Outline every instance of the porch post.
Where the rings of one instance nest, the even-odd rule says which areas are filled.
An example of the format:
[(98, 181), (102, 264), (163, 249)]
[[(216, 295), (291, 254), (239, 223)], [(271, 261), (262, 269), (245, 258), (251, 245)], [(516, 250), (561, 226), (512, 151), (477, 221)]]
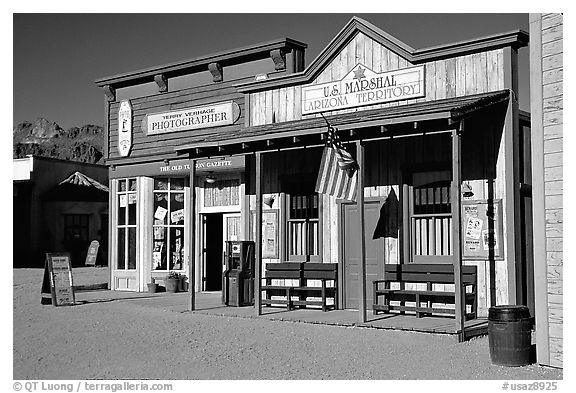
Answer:
[(255, 152), (255, 183), (256, 205), (255, 224), (256, 228), (255, 241), (255, 267), (254, 290), (256, 316), (262, 315), (261, 292), (260, 288), (261, 284), (261, 267), (262, 262), (261, 258), (262, 254), (261, 252), (262, 238), (262, 182), (261, 178), (262, 174), (262, 165), (261, 152)]
[(456, 328), (459, 333), (458, 338), (459, 342), (465, 341), (464, 323), (466, 304), (463, 298), (462, 275), (461, 230), (461, 134), (464, 130), (464, 120), (461, 120), (459, 130), (452, 130), (452, 172), (451, 195), (452, 231), (451, 239), (453, 251), (454, 281), (455, 279), (455, 316)]
[(190, 159), (190, 178), (189, 185), (190, 189), (189, 196), (189, 231), (188, 235), (189, 249), (189, 284), (188, 288), (189, 294), (189, 311), (195, 311), (195, 258), (196, 254), (195, 243), (195, 237), (196, 233), (195, 224), (195, 219), (196, 213), (195, 208), (196, 204), (195, 191), (196, 181), (195, 183), (196, 173), (196, 159)]
[(359, 167), (357, 175), (357, 194), (359, 217), (360, 251), (360, 255), (359, 274), (358, 274), (360, 294), (359, 295), (359, 319), (360, 323), (365, 323), (367, 319), (366, 304), (366, 271), (365, 240), (365, 233), (364, 196), (364, 146), (360, 140), (356, 142), (357, 160)]

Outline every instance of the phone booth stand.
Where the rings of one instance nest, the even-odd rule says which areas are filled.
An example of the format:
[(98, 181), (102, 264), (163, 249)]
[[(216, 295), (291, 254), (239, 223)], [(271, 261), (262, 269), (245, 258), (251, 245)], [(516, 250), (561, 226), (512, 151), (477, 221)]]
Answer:
[(226, 241), (226, 247), (224, 255), (224, 263), (225, 269), (222, 276), (223, 281), (222, 290), (222, 301), (224, 305), (240, 307), (254, 304), (254, 266), (255, 258), (254, 253), (256, 244), (252, 241)]

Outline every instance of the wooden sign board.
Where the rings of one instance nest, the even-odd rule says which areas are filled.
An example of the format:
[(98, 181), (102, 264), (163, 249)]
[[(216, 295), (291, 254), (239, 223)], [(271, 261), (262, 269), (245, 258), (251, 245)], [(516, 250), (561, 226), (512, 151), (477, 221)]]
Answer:
[(501, 200), (489, 201), (485, 200), (462, 201), (462, 231), (463, 259), (470, 260), (476, 260), (503, 259), (503, 233), (502, 204)]
[[(42, 287), (42, 294), (46, 293), (50, 293), (51, 297), (51, 304), (55, 306), (74, 305), (75, 299), (73, 287), (70, 253), (47, 253), (45, 264), (44, 279)], [(42, 304), (48, 304), (44, 295), (42, 298)]]
[(85, 266), (94, 266), (96, 265), (99, 249), (99, 243), (97, 240), (93, 240), (90, 244), (90, 245), (88, 249), (86, 258), (85, 262)]

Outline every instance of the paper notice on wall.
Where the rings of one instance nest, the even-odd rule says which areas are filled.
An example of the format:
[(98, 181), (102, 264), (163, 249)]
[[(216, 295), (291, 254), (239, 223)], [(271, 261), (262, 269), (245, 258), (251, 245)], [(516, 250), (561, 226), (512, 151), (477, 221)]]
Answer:
[(165, 218), (168, 210), (160, 206), (158, 206), (154, 215), (154, 218), (159, 220), (164, 221)]
[(161, 252), (157, 251), (154, 251), (153, 254), (153, 269), (159, 269), (161, 266)]
[(171, 221), (172, 223), (176, 223), (184, 219), (184, 210), (182, 209), (178, 210), (177, 210), (171, 213)]
[(127, 206), (127, 195), (120, 195), (119, 200), (120, 207), (122, 208)]
[(464, 205), (464, 213), (465, 217), (478, 217), (478, 206), (476, 205)]
[(470, 216), (467, 222), (465, 234), (467, 238), (476, 239), (480, 239), (481, 234), (482, 232), (483, 220), (477, 218), (471, 217)]
[(135, 193), (132, 193), (128, 194), (128, 203), (130, 204), (134, 204), (136, 203), (137, 195)]
[(475, 252), (473, 253), (479, 252), (481, 251), (481, 247), (480, 240), (466, 239), (465, 240), (465, 249), (471, 252)]
[(495, 229), (493, 236), (490, 235), (490, 231), (488, 230), (483, 230), (482, 233), (483, 245), (483, 249), (486, 251), (490, 249), (496, 250), (500, 247), (497, 240), (498, 239)]

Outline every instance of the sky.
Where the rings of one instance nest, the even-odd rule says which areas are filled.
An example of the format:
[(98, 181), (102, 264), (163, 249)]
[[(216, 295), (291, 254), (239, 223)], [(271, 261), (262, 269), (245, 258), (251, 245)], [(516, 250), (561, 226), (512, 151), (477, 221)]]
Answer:
[[(528, 14), (434, 14), (358, 13), (318, 14), (139, 14), (47, 14), (13, 13), (13, 125), (43, 117), (58, 124), (65, 129), (86, 124), (102, 125), (104, 121), (104, 93), (93, 83), (96, 79), (246, 46), (258, 43), (286, 37), (307, 43), (306, 60), (307, 65), (318, 55), (354, 15), (363, 18), (416, 49), (520, 29), (529, 31)], [(520, 109), (529, 110), (529, 92), (528, 47), (519, 52)]]

